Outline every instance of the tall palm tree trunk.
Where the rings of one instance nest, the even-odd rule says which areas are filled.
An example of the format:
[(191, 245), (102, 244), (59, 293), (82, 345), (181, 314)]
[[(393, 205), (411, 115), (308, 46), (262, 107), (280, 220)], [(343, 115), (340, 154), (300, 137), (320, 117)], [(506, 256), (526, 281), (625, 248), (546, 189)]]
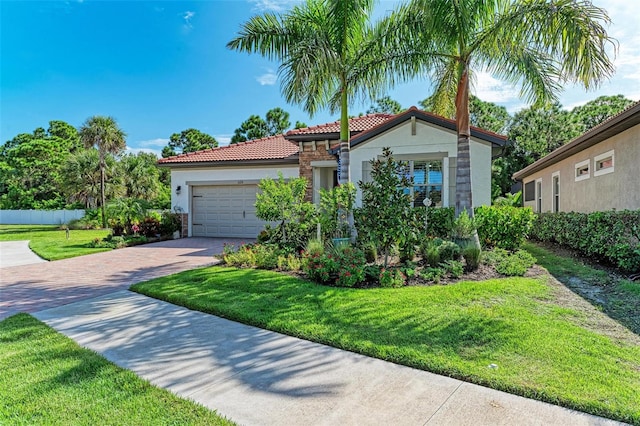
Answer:
[(343, 88), (341, 95), (341, 109), (340, 132), (340, 167), (339, 184), (341, 185), (350, 182), (350, 151), (348, 111), (348, 99), (346, 90)]
[[(471, 218), (474, 218), (473, 204), (470, 153), (470, 124), (469, 101), (469, 81), (468, 66), (463, 64), (463, 70), (458, 85), (458, 89), (456, 97), (456, 117), (457, 139), (456, 195), (455, 214), (457, 218), (465, 209)], [(480, 248), (479, 236), (475, 228), (472, 237), (473, 244), (478, 248)]]
[(471, 182), (470, 145), (469, 89), (468, 70), (465, 66), (458, 84), (458, 89), (456, 99), (456, 116), (457, 142), (456, 192), (456, 197), (455, 210), (456, 218), (465, 208), (472, 216), (472, 186)]
[(105, 169), (106, 167), (104, 159), (101, 159), (100, 164), (100, 170), (101, 180), (100, 184), (101, 200), (102, 222), (103, 229), (107, 227), (106, 208), (105, 182)]

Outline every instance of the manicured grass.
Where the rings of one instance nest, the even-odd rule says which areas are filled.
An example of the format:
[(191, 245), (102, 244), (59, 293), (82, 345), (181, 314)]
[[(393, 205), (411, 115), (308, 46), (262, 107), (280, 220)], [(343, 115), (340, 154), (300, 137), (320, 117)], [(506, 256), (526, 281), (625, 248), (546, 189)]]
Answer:
[(0, 241), (7, 241), (30, 240), (29, 246), (34, 252), (44, 259), (49, 260), (57, 260), (112, 250), (109, 248), (91, 248), (86, 245), (96, 238), (101, 239), (109, 235), (110, 230), (69, 230), (69, 239), (67, 239), (65, 230), (61, 230), (59, 226), (53, 225), (0, 225)]
[(179, 424), (226, 425), (233, 424), (200, 405), (180, 398), (137, 377), (134, 373), (118, 367), (92, 351), (80, 347), (72, 341), (27, 314), (18, 314), (0, 322), (0, 424), (119, 425), (175, 425)]
[(591, 299), (608, 315), (623, 324), (635, 333), (640, 335), (640, 283), (627, 280), (609, 274), (603, 270), (594, 268), (577, 260), (557, 255), (550, 250), (534, 243), (526, 243), (525, 248), (536, 257), (540, 265), (544, 267), (559, 280), (585, 297)]
[[(274, 272), (217, 267), (211, 267), (186, 272), (134, 285), (131, 290), (193, 309), (376, 357), (593, 413), (640, 424), (640, 340), (630, 332), (627, 341), (619, 341), (589, 328), (585, 312), (566, 307), (555, 300), (557, 289), (547, 284), (550, 277), (501, 279), (444, 286), (364, 289), (360, 290), (326, 287)], [(610, 320), (594, 310), (587, 315), (598, 315)], [(489, 364), (497, 364), (498, 368), (489, 368)]]

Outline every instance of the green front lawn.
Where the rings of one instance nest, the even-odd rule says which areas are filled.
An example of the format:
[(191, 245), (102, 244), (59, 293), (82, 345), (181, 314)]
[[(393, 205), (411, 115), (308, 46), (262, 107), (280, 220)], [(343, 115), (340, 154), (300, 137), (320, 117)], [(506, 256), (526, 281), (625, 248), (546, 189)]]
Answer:
[(30, 240), (29, 246), (34, 252), (44, 259), (52, 261), (112, 250), (109, 248), (91, 248), (86, 245), (97, 238), (101, 239), (110, 234), (110, 230), (69, 230), (69, 239), (67, 239), (65, 230), (61, 230), (59, 226), (53, 225), (0, 225), (0, 241), (7, 241)]
[(233, 424), (200, 405), (180, 398), (137, 377), (134, 373), (116, 366), (94, 352), (80, 347), (70, 339), (57, 332), (27, 314), (18, 314), (0, 322), (0, 424), (117, 425), (229, 425)]
[(464, 282), (448, 286), (406, 287), (399, 289), (349, 289), (320, 286), (290, 276), (268, 271), (219, 267), (212, 267), (186, 272), (134, 285), (131, 290), (173, 303), (272, 330), (402, 364), (450, 376), (588, 412), (629, 422), (640, 423), (640, 339), (591, 307), (575, 309), (567, 302), (567, 290), (548, 281), (551, 277), (497, 279), (481, 282)]

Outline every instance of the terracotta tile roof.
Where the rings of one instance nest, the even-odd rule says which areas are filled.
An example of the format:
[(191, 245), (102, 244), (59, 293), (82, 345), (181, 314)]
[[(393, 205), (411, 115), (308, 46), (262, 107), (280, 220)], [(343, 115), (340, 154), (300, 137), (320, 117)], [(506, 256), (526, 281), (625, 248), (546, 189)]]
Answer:
[[(394, 116), (393, 114), (375, 113), (349, 119), (349, 128), (351, 133), (358, 133), (372, 128), (383, 123)], [(340, 133), (340, 121), (335, 121), (335, 122), (298, 129), (294, 129), (287, 132), (284, 136), (288, 137), (300, 135), (308, 135), (334, 133)]]
[(158, 164), (193, 163), (205, 162), (203, 163), (234, 161), (269, 160), (286, 159), (298, 153), (298, 146), (296, 143), (286, 140), (283, 135), (277, 135), (249, 141), (216, 148), (178, 155), (158, 160)]

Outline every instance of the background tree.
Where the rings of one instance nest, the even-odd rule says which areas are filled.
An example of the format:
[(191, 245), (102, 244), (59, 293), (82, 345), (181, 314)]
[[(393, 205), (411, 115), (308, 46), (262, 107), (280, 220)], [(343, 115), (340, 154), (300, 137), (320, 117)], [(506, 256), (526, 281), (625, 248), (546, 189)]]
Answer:
[(406, 73), (414, 72), (421, 66), (423, 71), (430, 75), (434, 86), (433, 103), (435, 112), (455, 110), (457, 138), (456, 201), (456, 216), (464, 210), (473, 212), (472, 190), (469, 149), (470, 127), (469, 99), (472, 80), (476, 71), (487, 71), (513, 84), (519, 84), (526, 99), (541, 105), (555, 99), (563, 81), (577, 81), (589, 89), (613, 73), (613, 66), (605, 50), (605, 44), (610, 40), (604, 27), (610, 21), (605, 11), (586, 2), (534, 0), (470, 0), (462, 3), (450, 0), (414, 0), (401, 8), (397, 18), (405, 32), (399, 31), (391, 41), (398, 55), (407, 56)]
[(265, 120), (257, 115), (252, 115), (242, 123), (240, 127), (236, 129), (230, 143), (244, 142), (248, 140), (252, 140), (283, 133), (289, 128), (291, 124), (289, 120), (289, 113), (280, 108), (273, 108), (266, 113)]
[[(508, 129), (511, 118), (506, 108), (491, 102), (484, 101), (473, 95), (469, 96), (469, 113), (470, 125), (499, 134), (504, 134)], [(434, 97), (431, 96), (419, 102), (419, 104), (424, 111), (435, 112), (436, 108), (434, 104)], [(445, 118), (455, 119), (455, 109), (448, 111), (444, 111)]]
[(140, 152), (136, 154), (127, 154), (121, 157), (119, 164), (119, 173), (122, 178), (122, 182), (126, 191), (126, 197), (148, 201), (150, 202), (156, 199), (160, 194), (161, 188), (160, 173), (156, 164), (157, 160), (156, 154), (150, 153)]
[(300, 121), (296, 121), (294, 128), (297, 129), (303, 128), (307, 128), (309, 126), (305, 123)]
[[(98, 208), (101, 197), (101, 183), (100, 156), (96, 148), (89, 149), (80, 151), (68, 157), (65, 163), (61, 168), (62, 186), (64, 193), (67, 199), (72, 202), (82, 203), (85, 208)], [(126, 190), (120, 180), (116, 161), (113, 155), (107, 154), (105, 157), (105, 194), (107, 199), (114, 199), (124, 196)]]
[(100, 204), (102, 211), (103, 228), (107, 228), (105, 181), (106, 183), (106, 157), (110, 154), (119, 154), (125, 149), (126, 143), (125, 139), (126, 135), (119, 127), (114, 118), (101, 116), (94, 116), (87, 119), (83, 125), (79, 129), (80, 140), (86, 148), (90, 148), (95, 147), (98, 151), (99, 158), (100, 182), (100, 189), (101, 199)]
[(575, 117), (577, 122), (580, 126), (580, 132), (582, 133), (587, 131), (603, 122), (607, 119), (621, 112), (635, 102), (620, 94), (613, 96), (601, 96), (593, 100), (588, 102), (584, 105), (576, 107), (571, 111)]
[(218, 147), (218, 143), (214, 137), (200, 131), (196, 129), (190, 128), (179, 133), (175, 133), (170, 136), (170, 142), (162, 149), (162, 157), (165, 158), (183, 153), (195, 152), (201, 150)]
[(0, 207), (7, 209), (53, 209), (64, 208), (67, 204), (61, 188), (60, 169), (70, 154), (78, 149), (79, 141), (76, 129), (62, 121), (51, 121), (48, 131), (38, 127), (33, 133), (22, 133), (7, 142), (0, 147)]
[(366, 113), (369, 114), (379, 113), (394, 114), (398, 114), (404, 110), (400, 103), (393, 99), (389, 96), (384, 96), (384, 97), (376, 99), (375, 104), (370, 106)]

